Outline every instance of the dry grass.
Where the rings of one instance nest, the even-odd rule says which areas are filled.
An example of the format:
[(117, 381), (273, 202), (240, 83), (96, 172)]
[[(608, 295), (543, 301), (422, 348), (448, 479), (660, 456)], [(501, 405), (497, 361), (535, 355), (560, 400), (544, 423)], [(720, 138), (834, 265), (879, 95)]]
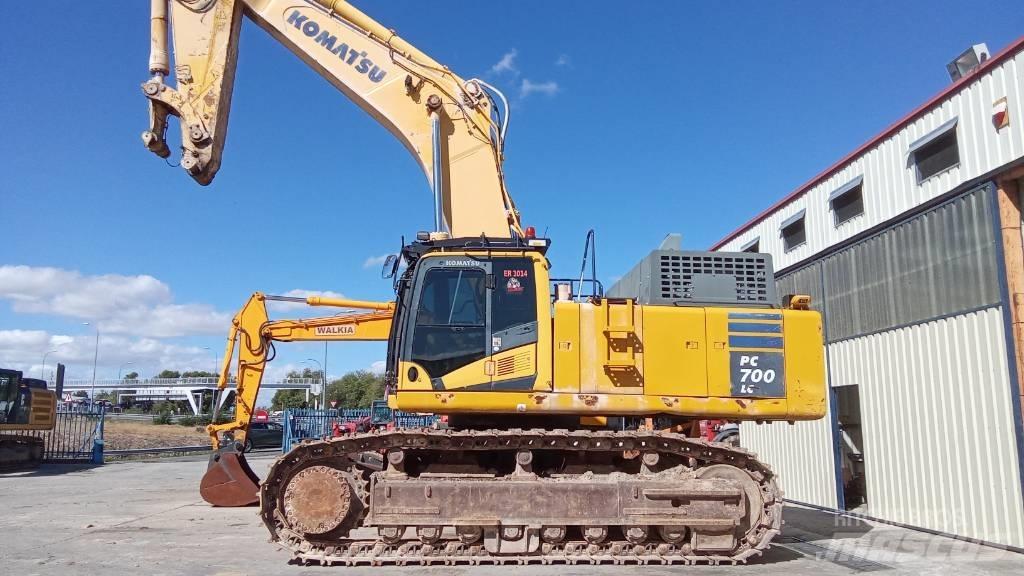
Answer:
[(203, 427), (186, 427), (175, 424), (167, 425), (156, 425), (146, 422), (107, 419), (104, 425), (104, 437), (105, 449), (110, 450), (184, 446), (197, 446), (209, 443), (209, 438), (206, 434)]

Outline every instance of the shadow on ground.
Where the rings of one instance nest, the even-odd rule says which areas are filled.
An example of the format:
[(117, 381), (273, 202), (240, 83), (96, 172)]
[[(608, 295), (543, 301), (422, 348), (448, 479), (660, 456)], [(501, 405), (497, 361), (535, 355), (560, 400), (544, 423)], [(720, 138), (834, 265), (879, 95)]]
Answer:
[(40, 477), (57, 476), (88, 472), (100, 466), (99, 464), (85, 463), (78, 464), (44, 464), (37, 468), (21, 470), (14, 470), (3, 473), (0, 473), (0, 478), (11, 478), (16, 477), (21, 478)]
[(872, 530), (873, 526), (862, 520), (830, 512), (795, 506), (786, 506), (783, 513), (784, 522), (783, 535), (797, 536), (804, 541), (855, 539)]

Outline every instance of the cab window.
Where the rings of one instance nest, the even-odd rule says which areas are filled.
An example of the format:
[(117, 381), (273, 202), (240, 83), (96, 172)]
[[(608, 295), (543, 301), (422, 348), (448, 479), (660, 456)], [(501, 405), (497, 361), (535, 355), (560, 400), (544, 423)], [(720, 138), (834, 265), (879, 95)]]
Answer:
[(484, 275), (482, 270), (431, 269), (426, 274), (416, 321), (417, 326), (483, 326), (485, 322), (485, 306)]
[(411, 360), (422, 366), (432, 378), (438, 378), (484, 357), (486, 353), (486, 276), (482, 269), (456, 269), (434, 268), (426, 271), (416, 311), (416, 320), (413, 335)]
[(11, 416), (16, 405), (17, 391), (17, 385), (13, 375), (6, 373), (0, 373), (0, 424), (8, 423), (13, 420)]

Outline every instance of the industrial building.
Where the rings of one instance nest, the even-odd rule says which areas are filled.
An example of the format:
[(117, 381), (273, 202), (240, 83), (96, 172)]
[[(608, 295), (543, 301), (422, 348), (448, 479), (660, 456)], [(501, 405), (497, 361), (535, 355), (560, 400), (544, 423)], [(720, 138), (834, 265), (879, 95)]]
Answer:
[(850, 510), (870, 518), (1009, 547), (1024, 548), (1024, 435), (1022, 431), (1022, 313), (1024, 309), (1024, 254), (1021, 249), (1021, 179), (1024, 175), (1024, 41), (1024, 37), (992, 56), (983, 44), (972, 47), (948, 66), (952, 83), (937, 95), (719, 241), (712, 250), (762, 252), (772, 255), (780, 294), (808, 294), (823, 317), (830, 399), (826, 419), (810, 422), (741, 425), (741, 442), (778, 470), (787, 500), (830, 509)]

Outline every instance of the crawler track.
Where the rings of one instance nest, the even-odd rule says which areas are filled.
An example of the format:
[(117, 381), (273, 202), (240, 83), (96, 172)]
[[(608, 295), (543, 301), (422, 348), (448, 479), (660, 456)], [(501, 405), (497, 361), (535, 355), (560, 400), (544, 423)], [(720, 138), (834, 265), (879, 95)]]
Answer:
[(42, 462), (44, 454), (44, 443), (42, 438), (27, 435), (5, 434), (0, 434), (0, 472), (19, 471), (38, 467)]
[[(625, 431), (512, 430), (462, 431), (421, 429), (369, 433), (301, 444), (275, 462), (261, 488), (261, 516), (274, 542), (289, 551), (300, 562), (328, 565), (465, 565), (488, 564), (737, 564), (762, 554), (781, 529), (782, 498), (771, 470), (747, 451), (726, 444), (710, 443), (670, 433), (647, 431)], [(688, 543), (672, 544), (652, 536), (641, 543), (631, 543), (616, 529), (608, 531), (608, 539), (596, 545), (579, 539), (542, 544), (537, 552), (520, 554), (490, 554), (480, 542), (466, 544), (457, 540), (440, 540), (431, 544), (412, 539), (388, 544), (380, 539), (349, 538), (349, 531), (361, 527), (369, 512), (371, 485), (374, 474), (381, 474), (378, 455), (391, 450), (426, 450), (448, 452), (543, 450), (629, 453), (653, 452), (685, 461), (694, 472), (715, 464), (727, 464), (745, 472), (760, 490), (761, 511), (750, 514), (749, 524), (729, 552), (695, 552)], [(307, 537), (289, 525), (282, 503), (283, 491), (294, 474), (312, 465), (324, 465), (343, 471), (355, 480), (354, 494), (362, 508), (345, 520), (345, 524), (327, 535)]]

